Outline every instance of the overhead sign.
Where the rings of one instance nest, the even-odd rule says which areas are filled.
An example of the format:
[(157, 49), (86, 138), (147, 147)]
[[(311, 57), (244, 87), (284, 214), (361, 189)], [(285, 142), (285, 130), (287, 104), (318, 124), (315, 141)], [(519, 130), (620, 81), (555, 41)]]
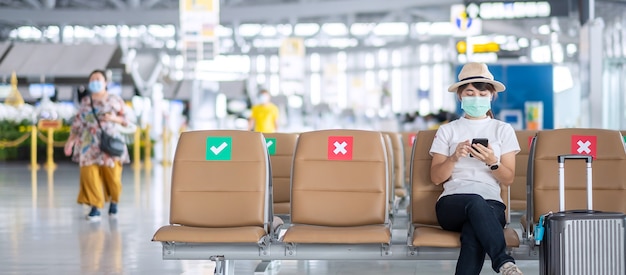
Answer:
[(453, 27), (452, 35), (458, 37), (463, 37), (480, 35), (482, 32), (482, 24), (481, 19), (469, 16), (464, 5), (451, 5), (451, 23)]
[(218, 39), (217, 38), (216, 29), (219, 24), (219, 1), (215, 0), (180, 0), (179, 4), (180, 20), (180, 29), (184, 55), (187, 61), (194, 61), (211, 59), (216, 55)]
[(279, 61), (280, 89), (284, 94), (303, 94), (305, 89), (303, 84), (306, 77), (306, 60), (304, 40), (302, 38), (290, 37), (284, 39), (279, 50)]
[[(498, 43), (494, 42), (487, 42), (489, 43), (477, 44), (473, 44), (471, 45), (472, 49), (472, 53), (489, 53), (501, 51)], [(466, 41), (459, 41), (456, 46), (457, 52), (460, 54), (465, 54), (468, 50), (468, 46)]]
[(493, 19), (510, 19), (531, 18), (560, 16), (569, 16), (569, 1), (559, 0), (529, 1), (531, 0), (509, 1), (477, 0), (464, 1), (469, 18), (481, 18), (486, 20)]

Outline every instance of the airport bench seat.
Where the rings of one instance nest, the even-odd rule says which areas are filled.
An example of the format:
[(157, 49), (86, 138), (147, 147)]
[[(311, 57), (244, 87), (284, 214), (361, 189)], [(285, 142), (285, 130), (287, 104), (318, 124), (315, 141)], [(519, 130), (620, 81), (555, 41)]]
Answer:
[[(265, 136), (249, 131), (218, 131), (185, 132), (181, 137), (174, 161), (172, 179), (172, 196), (170, 208), (170, 224), (162, 227), (155, 233), (153, 240), (163, 243), (163, 259), (209, 259), (216, 262), (216, 274), (226, 274), (233, 269), (232, 262), (236, 260), (261, 260), (257, 270), (273, 260), (427, 260), (438, 259), (453, 260), (457, 258), (460, 245), (460, 233), (442, 230), (438, 225), (434, 208), (442, 187), (430, 183), (430, 168), (431, 158), (428, 153), (435, 131), (421, 131), (412, 151), (409, 219), (400, 226), (402, 230), (408, 230), (406, 237), (392, 240), (391, 206), (390, 201), (393, 168), (389, 162), (389, 139), (381, 132), (354, 130), (326, 130), (301, 133), (297, 139), (291, 164), (282, 163), (280, 167), (291, 167), (291, 177), (289, 190), (291, 223), (279, 240), (276, 233), (282, 221), (273, 216), (271, 170)], [(228, 160), (207, 160), (206, 155), (210, 150), (208, 138), (232, 137), (232, 158)], [(504, 232), (510, 253), (517, 259), (536, 259), (536, 254), (529, 253), (529, 244), (521, 244), (516, 231), (505, 227)], [(506, 198), (509, 189), (503, 188), (501, 195)]]
[(394, 177), (393, 181), (394, 191), (394, 195), (399, 198), (405, 198), (408, 194), (405, 184), (405, 162), (404, 149), (402, 139), (402, 134), (395, 132), (384, 132), (389, 135), (391, 140), (393, 153), (393, 173)]
[(258, 243), (267, 233), (263, 227), (255, 226), (232, 227), (218, 228), (209, 228), (175, 225), (163, 226), (158, 230), (153, 239), (155, 241), (171, 241), (178, 242), (201, 243)]
[(320, 226), (310, 225), (293, 225), (288, 230), (283, 239), (284, 242), (291, 243), (312, 243), (347, 244), (374, 243), (389, 243), (391, 238), (391, 233), (388, 226), (384, 225), (374, 225), (339, 227)]
[(416, 139), (417, 132), (400, 132), (403, 151), (404, 175), (405, 173), (404, 180), (405, 186), (410, 183), (411, 160), (412, 152), (412, 148), (414, 143)]
[(516, 156), (516, 164), (514, 181), (510, 188), (511, 205), (510, 206), (511, 210), (522, 211), (526, 211), (527, 203), (527, 171), (529, 154), (530, 142), (537, 132), (536, 130), (517, 130), (515, 132), (520, 147), (520, 151)]
[(263, 134), (248, 131), (228, 130), (210, 130), (208, 131), (189, 131), (181, 134), (176, 151), (172, 168), (171, 195), (169, 224), (160, 228), (153, 236), (153, 241), (168, 242), (213, 243), (249, 243), (257, 245), (268, 245), (274, 233), (274, 226), (280, 225), (280, 220), (273, 217), (271, 204), (272, 194), (269, 159)]
[(289, 215), (290, 211), (290, 185), (292, 162), (295, 147), (298, 137), (298, 133), (264, 133), (267, 142), (271, 142), (276, 144), (268, 144), (268, 149), (270, 156), (271, 169), (272, 173), (273, 195), (273, 199), (274, 215)]
[[(532, 144), (529, 157), (528, 172), (529, 184), (532, 191), (528, 195), (527, 215), (522, 218), (522, 223), (525, 233), (532, 232), (534, 224), (538, 222), (540, 216), (551, 211), (555, 212), (559, 211), (559, 194), (558, 190), (559, 174), (557, 156), (567, 154), (589, 154), (594, 156), (592, 164), (593, 210), (626, 213), (626, 168), (626, 151), (621, 133), (616, 130), (581, 128), (569, 128), (565, 129), (543, 130), (538, 132)], [(586, 174), (586, 165), (584, 161), (566, 161), (565, 166), (565, 210), (587, 209)]]
[(380, 132), (357, 130), (321, 130), (302, 133), (298, 139), (294, 156), (291, 189), (291, 226), (286, 231), (282, 239), (284, 243), (347, 244), (365, 244), (370, 243), (389, 244), (391, 240), (388, 197), (390, 191), (386, 147), (384, 137)]
[(388, 210), (390, 215), (394, 215), (395, 205), (395, 189), (394, 182), (395, 178), (394, 171), (394, 155), (391, 138), (391, 134), (384, 132), (380, 132), (382, 133), (385, 145), (385, 149), (387, 158), (387, 168), (388, 172), (387, 174), (387, 178), (389, 185), (389, 192), (387, 192), (389, 206)]
[[(439, 227), (438, 221), (436, 215), (435, 206), (439, 196), (443, 190), (443, 186), (433, 184), (430, 179), (430, 169), (432, 158), (429, 152), (435, 135), (437, 130), (426, 130), (418, 132), (413, 146), (411, 162), (411, 196), (410, 217), (412, 224), (409, 233), (408, 245), (415, 247), (434, 247), (457, 248), (461, 246), (460, 237), (460, 233), (444, 230)], [(520, 240), (517, 232), (511, 228), (504, 228), (504, 235), (508, 247), (520, 247)], [(505, 186), (501, 186), (502, 190), (501, 195), (505, 204), (508, 209), (508, 195), (509, 189)], [(507, 224), (509, 219), (507, 211)]]
[[(414, 224), (414, 233), (411, 245), (417, 247), (437, 247), (458, 248), (461, 246), (460, 237), (460, 233), (444, 230), (438, 227), (424, 225)], [(520, 247), (520, 239), (518, 234), (513, 228), (504, 228), (504, 235), (507, 247)]]

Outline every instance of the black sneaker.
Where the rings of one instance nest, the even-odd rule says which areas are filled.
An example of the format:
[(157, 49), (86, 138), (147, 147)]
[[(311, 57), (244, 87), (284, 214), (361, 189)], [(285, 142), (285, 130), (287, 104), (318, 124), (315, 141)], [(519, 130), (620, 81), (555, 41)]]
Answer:
[(86, 217), (87, 220), (92, 221), (99, 221), (101, 217), (101, 214), (97, 207), (92, 207), (90, 212), (89, 213)]
[(109, 214), (111, 217), (115, 217), (117, 214), (117, 204), (115, 203), (110, 203)]

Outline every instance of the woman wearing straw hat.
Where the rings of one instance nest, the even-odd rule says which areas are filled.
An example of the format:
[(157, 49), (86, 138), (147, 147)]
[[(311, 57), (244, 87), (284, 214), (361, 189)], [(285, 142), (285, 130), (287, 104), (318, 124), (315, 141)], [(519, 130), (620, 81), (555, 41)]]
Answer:
[[(456, 93), (464, 113), (464, 117), (439, 127), (430, 150), (432, 156), (431, 179), (437, 185), (444, 183), (444, 190), (437, 201), (436, 210), (439, 223), (443, 229), (461, 233), (461, 249), (456, 268), (456, 274), (480, 274), (487, 253), (490, 257), (493, 270), (506, 275), (523, 274), (517, 267), (513, 258), (505, 253), (506, 246), (503, 230), (506, 222), (505, 215), (505, 208), (500, 195), (500, 184), (509, 185), (513, 182), (515, 165), (515, 156), (520, 150), (514, 131), (511, 125), (495, 119), (491, 110), (491, 102), (499, 92), (503, 92), (505, 88), (502, 83), (495, 81), (486, 64), (480, 63), (467, 63), (461, 70), (458, 76), (459, 81), (449, 87), (447, 91)], [(476, 138), (488, 139), (488, 146), (470, 142)]]

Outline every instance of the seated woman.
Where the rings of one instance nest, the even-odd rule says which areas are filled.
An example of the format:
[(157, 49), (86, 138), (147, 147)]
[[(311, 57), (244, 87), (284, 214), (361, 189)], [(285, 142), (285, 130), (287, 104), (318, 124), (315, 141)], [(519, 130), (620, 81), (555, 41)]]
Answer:
[[(433, 156), (431, 167), (431, 179), (436, 185), (444, 183), (444, 191), (440, 196), (436, 205), (437, 218), (443, 229), (461, 233), (461, 249), (456, 268), (456, 274), (480, 274), (487, 253), (491, 257), (493, 271), (507, 275), (523, 274), (516, 265), (513, 258), (505, 253), (506, 246), (503, 229), (506, 223), (505, 214), (505, 206), (500, 195), (500, 184), (511, 185), (514, 177), (515, 156), (520, 150), (512, 125), (494, 119), (491, 110), (491, 101), (506, 88), (503, 84), (495, 80), (484, 63), (467, 63), (458, 75), (459, 81), (448, 88), (448, 92), (455, 92), (465, 114), (459, 119), (439, 127), (429, 153)], [(487, 145), (469, 142), (476, 138), (487, 139)]]

